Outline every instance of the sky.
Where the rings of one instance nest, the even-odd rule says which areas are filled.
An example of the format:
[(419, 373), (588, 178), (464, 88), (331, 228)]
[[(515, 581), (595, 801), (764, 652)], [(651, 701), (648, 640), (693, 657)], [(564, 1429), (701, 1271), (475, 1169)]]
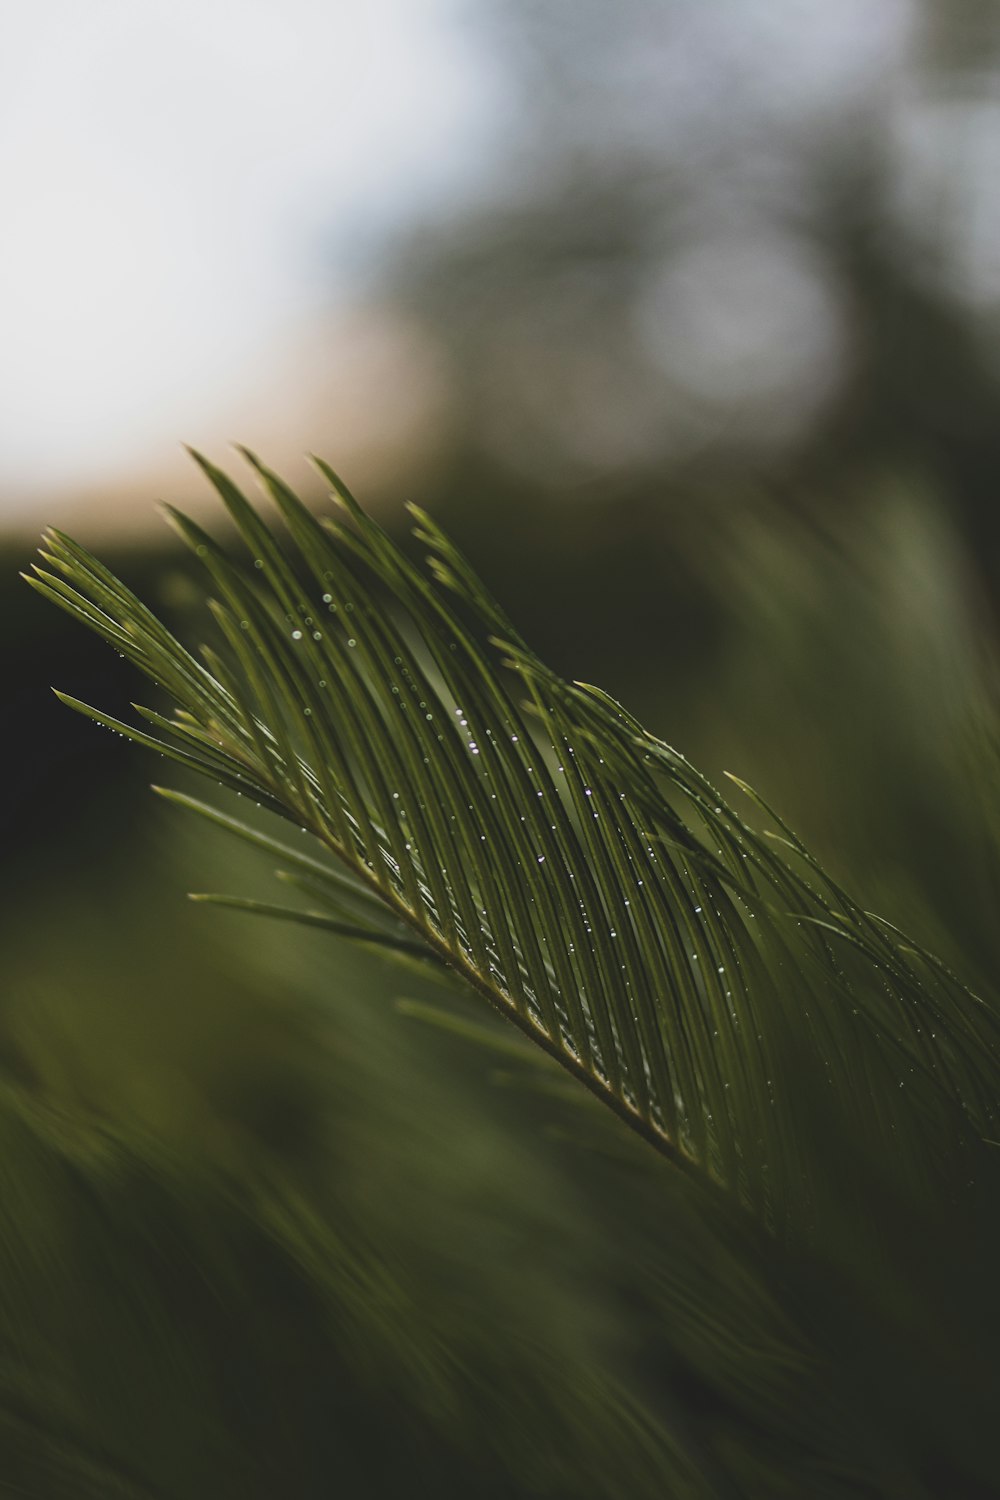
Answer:
[[(342, 465), (356, 453), (407, 458), (432, 426), (446, 427), (449, 400), (427, 331), (378, 305), (378, 253), (417, 223), (448, 227), (471, 205), (547, 187), (545, 95), (528, 98), (490, 28), (498, 16), (532, 18), (534, 10), (467, 0), (33, 0), (6, 8), (0, 66), (0, 527), (62, 519), (66, 497), (88, 497), (118, 517), (121, 496), (147, 515), (151, 488), (188, 502), (182, 439), (224, 458), (225, 439), (250, 440), (280, 466), (316, 442)], [(768, 195), (810, 202), (818, 142), (837, 139), (874, 100), (893, 109), (896, 194), (887, 231), (905, 237), (916, 273), (954, 288), (1000, 361), (1000, 176), (995, 165), (1000, 93), (991, 75), (974, 99), (928, 94), (916, 65), (922, 8), (909, 0), (705, 0), (639, 0), (621, 9), (565, 1), (566, 15), (608, 32), (602, 75), (580, 77), (562, 163), (586, 159), (587, 142), (626, 161), (650, 119), (655, 172), (697, 187), (698, 227), (640, 290), (630, 335), (644, 352), (643, 390), (631, 393), (613, 368), (593, 400), (606, 415), (618, 406), (631, 433), (645, 402), (658, 444), (671, 413), (648, 395), (658, 377), (719, 408), (721, 423), (785, 445), (833, 399), (851, 358), (850, 317), (827, 268), (802, 236), (767, 215)], [(622, 434), (575, 416), (566, 395), (580, 367), (535, 383), (554, 412), (537, 427), (546, 448), (568, 422), (599, 465), (613, 460)], [(530, 387), (530, 361), (517, 354), (508, 388), (516, 397)], [(574, 36), (548, 24), (560, 59), (572, 58)]]
[(10, 517), (61, 490), (89, 485), (239, 409), (242, 395), (266, 401), (268, 363), (287, 376), (290, 347), (336, 304), (347, 264), (388, 217), (420, 212), (462, 190), (483, 151), (491, 114), (489, 73), (464, 34), (454, 0), (364, 0), (364, 4), (309, 0), (86, 0), (32, 0), (7, 12), (0, 66), (0, 191), (5, 208), (0, 254), (0, 514)]

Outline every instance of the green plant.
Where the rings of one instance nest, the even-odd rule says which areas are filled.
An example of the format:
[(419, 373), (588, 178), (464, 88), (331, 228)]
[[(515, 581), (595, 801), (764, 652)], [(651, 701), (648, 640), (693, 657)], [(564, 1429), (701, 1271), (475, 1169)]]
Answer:
[[(631, 1191), (643, 1205), (631, 1224), (638, 1292), (660, 1324), (661, 1351), (711, 1388), (727, 1414), (705, 1439), (657, 1409), (663, 1394), (655, 1379), (642, 1404), (672, 1438), (658, 1452), (678, 1494), (982, 1494), (997, 1477), (986, 1437), (997, 1307), (988, 1267), (998, 1246), (996, 1149), (1000, 1039), (997, 1012), (930, 954), (865, 909), (834, 882), (775, 814), (737, 781), (768, 827), (761, 834), (683, 758), (597, 689), (561, 681), (537, 659), (446, 537), (420, 512), (416, 536), (430, 552), (426, 569), (409, 560), (321, 464), (342, 513), (319, 521), (272, 472), (247, 455), (285, 524), (281, 543), (229, 478), (200, 458), (249, 554), (244, 564), (178, 512), (170, 517), (212, 575), (217, 642), (192, 653), (96, 559), (63, 535), (52, 532), (30, 583), (111, 642), (173, 700), (174, 714), (142, 707), (143, 730), (67, 697), (69, 705), (308, 832), (312, 849), (181, 792), (162, 795), (277, 858), (280, 878), (310, 904), (290, 907), (226, 895), (201, 898), (330, 930), (444, 980), (440, 1001), (408, 1009), (505, 1054), (528, 1087), (548, 1091), (571, 1133), (591, 1143), (594, 1177), (625, 1149), (611, 1115), (656, 1153)], [(948, 1253), (959, 1231), (978, 1248), (956, 1286)], [(503, 1035), (469, 1009), (478, 995), (519, 1031)], [(624, 1476), (621, 1493), (641, 1493), (643, 1481)], [(572, 1110), (589, 1096), (607, 1109)]]

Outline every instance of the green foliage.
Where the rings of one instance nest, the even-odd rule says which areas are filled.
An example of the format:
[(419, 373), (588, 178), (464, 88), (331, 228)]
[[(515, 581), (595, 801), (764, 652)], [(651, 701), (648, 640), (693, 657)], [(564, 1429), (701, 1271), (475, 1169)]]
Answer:
[[(218, 596), (210, 605), (221, 638), (192, 655), (109, 571), (69, 538), (51, 533), (33, 584), (107, 639), (174, 701), (174, 715), (143, 707), (144, 730), (67, 697), (72, 706), (316, 836), (311, 851), (180, 792), (166, 797), (278, 859), (284, 883), (308, 898), (304, 908), (239, 897), (202, 897), (328, 929), (376, 948), (433, 991), (440, 975), (460, 982), (431, 1006), (439, 1023), (475, 1041), (495, 1039), (469, 1007), (478, 995), (519, 1030), (500, 1046), (512, 1082), (564, 1104), (558, 1067), (668, 1161), (658, 1169), (590, 1109), (565, 1114), (565, 1129), (595, 1146), (584, 1172), (623, 1196), (621, 1213), (651, 1367), (649, 1399), (595, 1397), (621, 1417), (634, 1465), (621, 1493), (645, 1494), (644, 1472), (668, 1477), (675, 1494), (931, 1494), (989, 1482), (978, 1419), (989, 1399), (988, 1341), (997, 1319), (981, 1256), (962, 1287), (943, 1291), (913, 1242), (948, 1253), (940, 1215), (984, 1244), (997, 1245), (995, 1151), (999, 1037), (996, 1010), (923, 949), (850, 898), (767, 807), (762, 835), (705, 778), (598, 689), (561, 681), (536, 658), (445, 536), (419, 512), (417, 536), (430, 553), (422, 569), (384, 534), (324, 467), (342, 514), (318, 521), (277, 478), (247, 454), (283, 518), (281, 542), (226, 476), (200, 460), (249, 552), (243, 564), (184, 516), (171, 517), (208, 569)], [(364, 1288), (356, 1245), (297, 1227), (282, 1242), (308, 1244), (309, 1276), (321, 1284), (328, 1263)], [(700, 1430), (689, 1403), (671, 1418), (672, 1369), (709, 1389), (730, 1417)], [(254, 1211), (263, 1223), (283, 1197), (276, 1189)], [(593, 1492), (616, 1493), (612, 1458)], [(379, 1294), (361, 1294), (362, 1320), (375, 1318)], [(581, 1386), (571, 1400), (576, 1423), (589, 1404)], [(859, 1362), (852, 1340), (868, 1343), (878, 1356)], [(553, 1452), (574, 1427), (554, 1423)], [(940, 1301), (934, 1317), (923, 1312), (930, 1286)], [(433, 1347), (427, 1327), (407, 1347)]]
[[(58, 886), (59, 937), (40, 953), (36, 928), (8, 935), (3, 1040), (5, 1073), (15, 1044), (20, 1085), (0, 1087), (0, 1338), (6, 1363), (0, 1410), (0, 1475), (31, 1497), (115, 1495), (114, 1482), (173, 1500), (345, 1494), (464, 1496), (658, 1494), (663, 1473), (687, 1466), (676, 1440), (628, 1387), (611, 1341), (615, 1313), (595, 1273), (598, 1222), (551, 1162), (530, 1149), (536, 1132), (493, 1119), (433, 1049), (433, 1033), (404, 1025), (377, 997), (385, 978), (376, 959), (348, 950), (332, 971), (325, 936), (274, 924), (257, 933), (244, 962), (227, 947), (225, 921), (169, 901), (188, 840), (155, 838), (164, 872), (115, 882), (103, 873), (84, 916)], [(201, 860), (212, 860), (211, 840), (197, 837)], [(63, 975), (52, 951), (66, 943)]]

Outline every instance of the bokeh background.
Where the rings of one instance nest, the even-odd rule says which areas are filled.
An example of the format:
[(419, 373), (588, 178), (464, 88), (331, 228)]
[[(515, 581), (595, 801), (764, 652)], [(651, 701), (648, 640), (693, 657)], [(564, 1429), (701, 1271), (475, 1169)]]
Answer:
[[(973, 980), (996, 973), (995, 649), (1000, 526), (1000, 10), (983, 0), (732, 0), (552, 0), (262, 0), (36, 1), (8, 17), (0, 69), (0, 575), (5, 733), (0, 1061), (10, 1097), (9, 1189), (43, 1218), (49, 1247), (24, 1305), (48, 1308), (46, 1380), (64, 1392), (71, 1423), (136, 1473), (154, 1457), (166, 1495), (320, 1495), (335, 1464), (349, 1493), (495, 1493), (608, 1494), (622, 1433), (591, 1454), (587, 1413), (608, 1389), (658, 1393), (688, 1429), (725, 1420), (681, 1358), (651, 1376), (620, 1228), (644, 1210), (550, 1130), (546, 1103), (500, 1084), (493, 1063), (395, 1013), (421, 983), (329, 943), (184, 905), (185, 888), (267, 889), (267, 874), (147, 795), (164, 769), (56, 705), (50, 683), (119, 713), (137, 691), (129, 673), (18, 581), (43, 523), (71, 530), (183, 629), (197, 632), (199, 589), (154, 509), (158, 497), (213, 514), (181, 440), (228, 464), (228, 441), (245, 441), (319, 502), (304, 453), (322, 453), (391, 528), (412, 498), (450, 528), (533, 645), (563, 673), (603, 685), (712, 775), (731, 768), (758, 787), (865, 901), (915, 931)], [(340, 1290), (328, 1307), (289, 1270), (280, 1231), (255, 1238), (202, 1174), (208, 1163), (245, 1188), (263, 1171), (310, 1213), (317, 1257), (391, 1266), (394, 1292), (373, 1294), (358, 1327)], [(117, 1167), (96, 1209), (62, 1141), (35, 1146), (33, 1111), (156, 1144), (180, 1187), (147, 1199)], [(0, 1434), (33, 1484), (41, 1450), (12, 1406)], [(174, 1364), (143, 1357), (168, 1331), (180, 1340)], [(559, 1446), (585, 1469), (547, 1471)], [(108, 1285), (111, 1260), (135, 1296)]]

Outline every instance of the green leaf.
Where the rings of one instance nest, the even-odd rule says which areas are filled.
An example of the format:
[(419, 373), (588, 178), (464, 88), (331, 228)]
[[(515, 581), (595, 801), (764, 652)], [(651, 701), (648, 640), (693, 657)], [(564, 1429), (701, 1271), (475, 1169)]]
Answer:
[(189, 899), (196, 902), (208, 903), (319, 928), (364, 943), (369, 943), (426, 960), (443, 961), (424, 945), (388, 934), (338, 920), (320, 912), (284, 907), (250, 898), (221, 894), (196, 892), (189, 895)]
[(769, 808), (739, 783), (779, 831), (778, 842), (749, 826), (700, 773), (598, 688), (563, 681), (535, 657), (450, 541), (420, 512), (416, 534), (429, 550), (425, 567), (414, 566), (324, 465), (340, 513), (319, 521), (274, 473), (245, 455), (285, 525), (282, 543), (230, 478), (196, 454), (248, 551), (241, 563), (178, 512), (170, 518), (209, 571), (217, 596), (210, 605), (222, 639), (196, 658), (85, 550), (54, 532), (32, 585), (109, 640), (174, 699), (174, 718), (142, 709), (157, 738), (61, 695), (82, 713), (268, 807), (316, 836), (339, 870), (189, 797), (165, 795), (281, 859), (287, 878), (333, 912), (295, 911), (239, 898), (203, 897), (443, 962), (664, 1156), (750, 1205), (772, 1226), (809, 1219), (815, 1156), (795, 1117), (804, 1098), (878, 1151), (897, 1154), (914, 1173), (932, 1169), (939, 1143), (961, 1129), (996, 1136), (1000, 1043), (997, 1013), (933, 958), (841, 891)]

